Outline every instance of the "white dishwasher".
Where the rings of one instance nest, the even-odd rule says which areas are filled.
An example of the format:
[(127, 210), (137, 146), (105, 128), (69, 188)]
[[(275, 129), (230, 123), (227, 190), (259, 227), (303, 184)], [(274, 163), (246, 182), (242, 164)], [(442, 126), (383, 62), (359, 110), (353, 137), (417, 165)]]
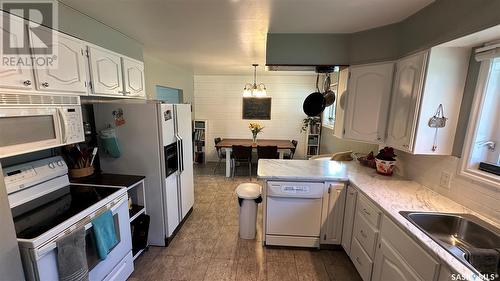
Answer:
[(267, 184), (266, 201), (266, 218), (265, 245), (307, 247), (319, 247), (322, 208), (324, 192), (325, 187), (324, 183), (300, 182), (284, 182), (270, 181)]

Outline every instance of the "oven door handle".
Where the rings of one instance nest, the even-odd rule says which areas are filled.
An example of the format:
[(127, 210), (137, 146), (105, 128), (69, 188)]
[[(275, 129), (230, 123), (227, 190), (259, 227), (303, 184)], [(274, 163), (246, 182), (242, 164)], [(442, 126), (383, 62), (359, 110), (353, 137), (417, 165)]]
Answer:
[[(53, 250), (57, 248), (57, 246), (56, 241), (66, 235), (66, 231), (64, 231), (56, 237), (52, 239), (53, 242), (47, 244), (35, 250), (36, 252), (36, 260), (40, 259), (48, 253)], [(124, 196), (115, 204), (110, 208), (106, 209), (109, 210), (113, 213), (113, 216), (117, 214), (117, 210), (122, 204), (126, 202), (126, 196)], [(85, 231), (89, 230), (92, 226), (92, 222), (90, 222), (86, 224), (82, 227), (86, 230)], [(70, 231), (74, 231), (74, 228), (73, 230)]]
[(62, 137), (62, 143), (65, 144), (66, 144), (67, 140), (67, 125), (66, 118), (64, 114), (64, 109), (62, 108), (57, 108), (60, 119), (60, 125)]

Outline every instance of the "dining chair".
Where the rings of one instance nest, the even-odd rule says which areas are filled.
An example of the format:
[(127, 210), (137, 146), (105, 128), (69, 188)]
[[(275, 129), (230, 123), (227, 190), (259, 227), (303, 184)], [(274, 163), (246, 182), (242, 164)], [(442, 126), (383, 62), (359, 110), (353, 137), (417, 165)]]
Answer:
[(277, 146), (259, 146), (258, 144), (257, 149), (257, 153), (258, 159), (279, 159), (279, 155)]
[(231, 158), (232, 174), (233, 179), (235, 175), (236, 165), (238, 163), (248, 163), (250, 180), (251, 180), (252, 174), (252, 147), (250, 146), (237, 145), (233, 145), (232, 148)]
[(217, 144), (221, 142), (223, 140), (219, 137), (215, 138), (214, 137), (214, 141), (217, 154), (218, 160), (217, 164), (214, 169), (213, 173), (216, 174), (216, 172), (223, 160), (225, 160), (226, 156), (226, 152), (225, 149), (218, 147), (217, 148)]
[(298, 143), (298, 141), (296, 140), (292, 140), (291, 142), (293, 145), (295, 147), (290, 149), (290, 153), (289, 154), (285, 154), (283, 158), (286, 159), (293, 159), (294, 155), (295, 154)]

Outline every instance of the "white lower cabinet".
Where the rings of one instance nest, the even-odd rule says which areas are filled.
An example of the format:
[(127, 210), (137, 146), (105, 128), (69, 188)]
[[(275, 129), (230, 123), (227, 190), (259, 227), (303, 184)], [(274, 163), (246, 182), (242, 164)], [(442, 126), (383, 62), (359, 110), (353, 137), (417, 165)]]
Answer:
[(344, 214), (346, 193), (346, 187), (345, 183), (327, 183), (326, 193), (323, 200), (323, 210), (322, 215), (323, 219), (321, 235), (321, 244), (341, 244), (342, 231)]
[(441, 266), (438, 261), (418, 244), (390, 219), (382, 214), (381, 210), (354, 186), (350, 185), (347, 190), (344, 217), (344, 227), (342, 237), (342, 246), (346, 250), (363, 281), (440, 281), (449, 280), (451, 273), (447, 268)]
[(413, 280), (424, 281), (433, 281), (437, 280), (439, 274), (440, 266), (439, 262), (430, 255), (423, 249), (412, 239), (406, 234), (387, 217), (383, 217), (381, 228), (381, 235), (375, 257), (372, 281), (398, 280), (409, 281)]
[(347, 188), (345, 208), (344, 211), (344, 217), (342, 235), (341, 244), (344, 249), (348, 255), (350, 255), (351, 249), (351, 244), (353, 233), (353, 228), (355, 212), (357, 195), (358, 191), (351, 184)]
[(381, 247), (378, 249), (375, 261), (375, 266), (372, 281), (385, 281), (389, 280), (408, 281), (417, 281), (421, 280), (397, 253), (397, 252), (386, 240), (382, 239), (380, 243)]

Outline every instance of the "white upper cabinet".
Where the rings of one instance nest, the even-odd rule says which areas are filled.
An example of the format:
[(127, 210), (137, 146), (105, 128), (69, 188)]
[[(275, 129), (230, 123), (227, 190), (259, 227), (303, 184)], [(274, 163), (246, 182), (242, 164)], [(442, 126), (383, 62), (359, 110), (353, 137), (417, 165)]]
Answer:
[(115, 96), (123, 96), (122, 67), (120, 55), (104, 49), (92, 46), (88, 46), (90, 70), (92, 83), (92, 94), (96, 95)]
[[(55, 33), (53, 36), (54, 40), (51, 46), (55, 57), (53, 66), (39, 66), (35, 64), (36, 89), (39, 91), (56, 92), (64, 92), (64, 94), (70, 94), (72, 93), (77, 95), (86, 94), (87, 89), (86, 84), (87, 78), (85, 68), (84, 44), (81, 40), (48, 28), (40, 29), (36, 32), (46, 32), (49, 37), (51, 33)], [(29, 34), (31, 47), (36, 46), (36, 40), (41, 40), (35, 35), (30, 30)]]
[[(6, 66), (3, 62), (0, 66), (0, 89), (7, 89), (24, 90), (31, 91), (34, 87), (33, 71), (30, 68), (18, 66)], [(20, 28), (16, 29), (19, 32), (12, 32), (3, 26), (5, 14), (6, 13), (0, 12), (0, 26), (3, 36), (8, 37), (12, 48), (15, 52), (12, 54), (6, 54), (4, 47), (2, 51), (2, 55), (7, 56), (11, 56), (14, 61), (21, 58), (20, 56), (24, 52), (29, 54), (29, 46), (23, 45), (23, 40), (26, 35), (26, 31), (23, 20), (13, 16), (10, 16), (11, 24), (19, 25)], [(19, 48), (23, 46), (21, 50)]]
[(393, 62), (387, 63), (363, 65), (350, 67), (350, 74), (347, 91), (347, 106), (344, 123), (345, 138), (380, 144), (384, 142), (389, 106), (394, 68)]
[(144, 74), (144, 63), (139, 61), (134, 60), (129, 58), (124, 57), (122, 58), (123, 66), (123, 74), (124, 86), (123, 91), (124, 95), (132, 97), (145, 97), (146, 95), (145, 89)]
[(418, 110), (420, 94), (422, 89), (424, 70), (427, 59), (427, 52), (423, 52), (400, 60), (396, 63), (396, 73), (394, 83), (389, 121), (387, 135), (387, 143), (392, 146), (400, 150), (409, 151), (412, 143), (413, 130), (416, 120), (415, 115)]
[[(416, 154), (451, 155), (453, 144), (468, 67), (470, 50), (466, 48), (435, 47), (428, 51), (419, 53), (402, 59), (397, 62), (388, 124), (386, 144), (401, 150)], [(436, 129), (429, 126), (429, 120), (435, 115), (439, 105), (442, 105), (444, 115), (447, 119), (445, 127)]]

